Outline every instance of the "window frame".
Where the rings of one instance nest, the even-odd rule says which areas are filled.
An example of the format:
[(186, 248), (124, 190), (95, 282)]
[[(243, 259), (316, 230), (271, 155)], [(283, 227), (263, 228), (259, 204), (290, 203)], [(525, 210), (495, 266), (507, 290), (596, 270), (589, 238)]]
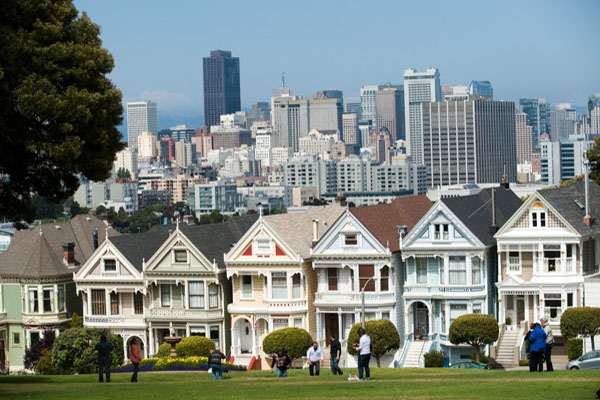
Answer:
[[(449, 277), (448, 282), (449, 280), (449, 285), (460, 286), (467, 285), (468, 281), (467, 276), (468, 270), (467, 272), (466, 257), (464, 256), (449, 256), (448, 258), (449, 264), (448, 262)], [(453, 271), (456, 275), (456, 273), (460, 273), (464, 278), (462, 282), (458, 282), (453, 279)], [(453, 265), (463, 266), (461, 269), (452, 269)], [(462, 259), (462, 262), (458, 262), (454, 263), (451, 261), (454, 259)]]
[[(389, 266), (387, 265), (382, 266), (379, 271), (380, 273), (380, 277), (379, 281), (380, 289), (381, 292), (387, 292), (391, 290), (390, 287), (391, 270)], [(385, 270), (386, 271), (386, 275), (384, 277), (383, 271)]]
[(113, 292), (111, 291), (109, 295), (110, 297), (110, 311), (111, 315), (120, 315), (120, 308), (121, 310), (120, 303), (120, 297), (118, 292)]
[[(278, 300), (284, 300), (288, 299), (288, 293), (287, 274), (284, 272), (271, 272), (271, 299)], [(281, 284), (275, 285), (275, 280), (277, 279), (278, 283), (284, 282)], [(277, 296), (275, 296), (276, 290), (277, 287)]]
[[(103, 266), (104, 272), (107, 272), (112, 273), (117, 272), (117, 260), (113, 258), (105, 258), (107, 259), (103, 259)], [(107, 268), (107, 262), (114, 262), (114, 265), (109, 268)]]
[(64, 284), (63, 286), (62, 284), (57, 286), (57, 294), (58, 308), (58, 312), (64, 312), (66, 308), (66, 299), (65, 295), (66, 290)]
[[(28, 309), (29, 313), (38, 313), (40, 312), (39, 303), (39, 292), (37, 287), (33, 288), (29, 287), (27, 292), (28, 294)], [(33, 300), (32, 297), (32, 293), (33, 295)], [(33, 304), (33, 309), (32, 307)]]
[[(482, 260), (478, 257), (471, 257), (471, 281), (472, 285), (481, 285), (483, 282), (483, 278), (482, 274), (483, 270), (482, 265)], [(474, 265), (478, 265), (478, 270), (477, 275), (475, 273)], [(478, 277), (478, 283), (477, 281), (476, 283), (474, 278), (477, 276)]]
[[(11, 340), (12, 338), (12, 346), (15, 347), (22, 347), (21, 334), (21, 332), (12, 332), (13, 334)], [(17, 338), (16, 342), (15, 339), (15, 338)]]
[[(428, 258), (415, 258), (415, 280), (416, 284), (422, 285), (428, 283), (428, 271), (429, 263)], [(422, 278), (423, 274), (419, 275), (419, 268), (420, 266), (425, 268), (424, 281), (420, 280), (420, 275)], [(420, 264), (425, 264), (423, 265), (418, 265)]]
[[(173, 263), (176, 264), (189, 264), (189, 255), (187, 249), (178, 248), (174, 248), (172, 252), (173, 256)], [(178, 254), (183, 254), (181, 253), (185, 254), (185, 261), (178, 261)]]
[(327, 279), (327, 290), (330, 291), (338, 291), (339, 277), (339, 273), (337, 268), (328, 268), (326, 269)]
[[(188, 307), (191, 309), (206, 309), (205, 296), (205, 281), (188, 281)], [(196, 306), (197, 305), (191, 305), (194, 303), (193, 299), (197, 299), (200, 305)], [(200, 292), (194, 292), (196, 290), (191, 288), (200, 288)]]
[[(215, 309), (219, 308), (219, 287), (216, 283), (212, 283), (208, 285), (208, 300), (209, 298), (208, 304), (208, 308), (211, 309)], [(215, 291), (216, 292), (212, 293), (211, 292), (214, 287)], [(214, 304), (213, 302), (214, 299)]]
[[(301, 299), (302, 297), (302, 279), (300, 274), (298, 273), (292, 275), (292, 299)], [(296, 285), (295, 279), (296, 281), (296, 279), (296, 276), (298, 281)], [(296, 292), (297, 289), (297, 294)]]
[(258, 255), (270, 255), (272, 254), (272, 250), (271, 239), (268, 237), (257, 237), (254, 241), (255, 249), (256, 249), (255, 253)]
[[(252, 275), (248, 274), (242, 274), (244, 275), (240, 275), (240, 299), (245, 300), (252, 300), (254, 299), (253, 280), (254, 280)], [(244, 287), (249, 284), (249, 290), (250, 288), (249, 294), (245, 294)], [(248, 277), (250, 281), (249, 283), (245, 283), (244, 280)]]
[[(96, 316), (96, 315), (100, 316), (104, 315), (105, 316), (107, 315), (106, 294), (106, 289), (92, 289), (91, 293), (92, 311), (92, 315)], [(94, 296), (96, 292), (97, 296)]]
[[(164, 308), (171, 307), (172, 305), (172, 295), (171, 284), (160, 284), (160, 306)], [(165, 288), (168, 288), (168, 295), (166, 292)]]
[(344, 246), (349, 247), (353, 247), (358, 246), (358, 233), (353, 232), (351, 233), (344, 233)]
[[(135, 292), (133, 295), (133, 302), (134, 310), (133, 308), (134, 315), (143, 315), (144, 313), (144, 297), (143, 293), (139, 292)], [(138, 312), (138, 306), (141, 305), (141, 312)]]
[[(513, 274), (518, 275), (522, 273), (522, 258), (521, 251), (512, 251), (510, 250), (506, 252), (507, 273), (509, 274)], [(518, 264), (513, 263), (512, 260), (513, 261), (518, 258)], [(513, 269), (514, 265), (518, 265), (518, 269)]]
[[(371, 264), (359, 264), (359, 291), (362, 291), (363, 287), (366, 285), (364, 292), (376, 292), (375, 271), (375, 265)], [(367, 270), (368, 268), (372, 268), (372, 275), (368, 276), (366, 275), (362, 276), (361, 272)], [(370, 282), (366, 283), (370, 277), (373, 278)]]
[[(43, 311), (45, 313), (53, 313), (54, 311), (54, 288), (52, 287), (43, 287), (42, 291), (43, 297), (42, 295)], [(47, 300), (49, 303), (49, 310), (47, 310), (46, 304)], [(46, 297), (46, 293), (50, 293), (48, 299)]]

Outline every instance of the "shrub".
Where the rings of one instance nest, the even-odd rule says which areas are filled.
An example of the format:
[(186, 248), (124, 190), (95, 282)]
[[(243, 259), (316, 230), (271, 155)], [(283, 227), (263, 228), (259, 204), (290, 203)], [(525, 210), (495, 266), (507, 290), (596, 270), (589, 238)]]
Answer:
[[(372, 346), (371, 355), (376, 359), (378, 368), (380, 366), (380, 358), (387, 353), (398, 349), (400, 344), (400, 339), (396, 328), (392, 322), (388, 320), (375, 320), (365, 322), (365, 328), (366, 334), (370, 337)], [(362, 325), (358, 323), (353, 325), (348, 337), (348, 343), (347, 348), (349, 353), (356, 356), (357, 352), (352, 345), (359, 341), (358, 330)]]
[(506, 317), (506, 321), (505, 319), (506, 325), (512, 325), (512, 318), (510, 317)]
[(300, 358), (306, 355), (308, 348), (312, 345), (313, 340), (310, 334), (305, 329), (289, 327), (289, 328), (279, 329), (268, 334), (263, 341), (263, 351), (267, 354), (273, 354), (279, 349), (284, 349), (291, 360)]
[(52, 349), (44, 349), (36, 365), (36, 369), (40, 374), (45, 375), (55, 375), (62, 374), (60, 370), (52, 361)]
[(578, 358), (582, 355), (583, 351), (583, 339), (579, 338), (569, 338), (567, 343), (568, 355), (569, 360), (573, 360)]
[(424, 355), (424, 360), (425, 366), (426, 368), (435, 367), (443, 367), (444, 359), (444, 355), (442, 351), (439, 351), (433, 350)]
[[(176, 345), (177, 357), (208, 357), (211, 350), (215, 349), (215, 344), (211, 339), (200, 336), (190, 336), (190, 337), (181, 338), (183, 339)], [(171, 349), (171, 344), (165, 342), (161, 344), (157, 353), (157, 357), (168, 357)]]
[(528, 359), (524, 360), (520, 359), (522, 360), (519, 360), (519, 366), (529, 366), (529, 361)]
[(486, 364), (489, 364), (490, 361), (488, 356), (482, 351), (479, 351), (479, 356), (477, 359), (477, 355), (475, 351), (474, 350), (471, 354), (470, 359), (473, 361), (479, 361)]
[(466, 343), (472, 346), (476, 352), (476, 361), (479, 361), (478, 358), (481, 346), (493, 343), (498, 339), (499, 333), (498, 323), (492, 316), (483, 314), (467, 314), (461, 316), (454, 320), (450, 326), (449, 333), (449, 340), (454, 344), (459, 344)]
[(79, 328), (83, 327), (83, 321), (78, 315), (76, 312), (74, 312), (71, 319), (70, 326), (72, 328)]
[(51, 330), (46, 330), (38, 341), (31, 346), (25, 350), (24, 361), (24, 365), (26, 369), (33, 370), (37, 370), (36, 366), (39, 360), (42, 356), (43, 351), (46, 350), (51, 351), (54, 344), (55, 338), (55, 332)]
[(594, 336), (600, 334), (600, 308), (592, 307), (577, 307), (568, 309), (561, 315), (560, 328), (561, 332), (565, 337), (572, 338), (579, 336), (590, 337), (591, 339), (592, 350), (595, 350)]
[(91, 373), (97, 371), (97, 352), (95, 349), (96, 344), (100, 342), (100, 335), (106, 335), (108, 339), (114, 346), (112, 353), (112, 368), (116, 367), (122, 364), (124, 359), (123, 348), (123, 341), (121, 337), (112, 333), (109, 329), (85, 328), (71, 328), (64, 331), (54, 342), (52, 361), (58, 368), (66, 373)]

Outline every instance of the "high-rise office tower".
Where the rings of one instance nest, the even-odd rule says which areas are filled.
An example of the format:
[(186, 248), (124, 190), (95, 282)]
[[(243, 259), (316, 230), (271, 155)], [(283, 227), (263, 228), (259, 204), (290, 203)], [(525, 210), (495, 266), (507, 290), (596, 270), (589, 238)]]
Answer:
[(356, 114), (358, 122), (362, 121), (362, 107), (360, 102), (347, 102), (346, 105), (346, 112), (352, 114)]
[(423, 158), (421, 116), (421, 103), (441, 101), (441, 97), (440, 76), (439, 71), (435, 68), (428, 69), (424, 72), (418, 72), (411, 68), (404, 71), (404, 89), (405, 127), (407, 147), (407, 154), (412, 157), (412, 162), (417, 165), (423, 164)]
[(356, 114), (352, 113), (344, 113), (342, 116), (342, 141), (347, 144), (351, 144), (360, 147), (361, 143), (361, 140), (358, 128), (358, 118)]
[(220, 121), (220, 115), (234, 113), (241, 110), (240, 85), (240, 70), (239, 57), (231, 57), (231, 51), (215, 50), (210, 52), (210, 57), (203, 57), (204, 83), (204, 101), (205, 125), (209, 126), (219, 125)]
[(250, 128), (255, 121), (263, 120), (261, 121), (270, 121), (270, 110), (268, 102), (253, 102), (251, 109), (246, 116), (246, 120), (247, 128)]
[(376, 92), (381, 88), (377, 85), (370, 85), (366, 86), (362, 86), (360, 90), (360, 96), (362, 112), (362, 117), (361, 121), (372, 121), (373, 124), (375, 124), (376, 114)]
[(271, 104), (271, 123), (275, 135), (279, 135), (280, 130), (279, 127), (279, 110), (280, 108), (278, 103), (283, 100), (295, 100), (299, 98), (294, 95), (294, 90), (285, 86), (285, 76), (286, 75), (282, 74), (282, 86), (272, 91)]
[(550, 125), (550, 120), (549, 116), (550, 110), (550, 105), (545, 99), (537, 98), (521, 98), (519, 102), (520, 106), (522, 112), (527, 114), (527, 122), (533, 129), (533, 143), (534, 149), (539, 146), (540, 138), (542, 134), (546, 133), (552, 136)]
[(493, 89), (491, 83), (488, 81), (472, 81), (469, 86), (469, 94), (473, 96), (483, 96), (490, 97), (490, 100), (493, 99)]
[(567, 139), (574, 134), (575, 123), (577, 119), (575, 108), (571, 107), (571, 104), (567, 103), (561, 103), (556, 105), (556, 110), (550, 113), (550, 129), (552, 133), (551, 138), (552, 141), (559, 141), (562, 139)]
[(533, 132), (532, 127), (527, 124), (527, 114), (523, 113), (519, 113), (515, 115), (516, 150), (517, 152), (517, 162), (520, 164), (532, 161), (532, 154)]
[(392, 143), (405, 139), (404, 112), (404, 95), (403, 90), (391, 87), (385, 87), (376, 92), (376, 125), (379, 130), (384, 127), (388, 129)]
[(127, 121), (128, 143), (128, 147), (133, 151), (137, 150), (138, 140), (138, 136), (143, 132), (149, 132), (157, 136), (157, 107), (156, 103), (149, 100), (144, 100), (137, 102), (127, 102)]
[(515, 103), (480, 100), (422, 103), (423, 161), (428, 170), (428, 185), (433, 186), (469, 183), (491, 183), (500, 182), (506, 170), (506, 177), (509, 182), (516, 182), (517, 157), (515, 139)]

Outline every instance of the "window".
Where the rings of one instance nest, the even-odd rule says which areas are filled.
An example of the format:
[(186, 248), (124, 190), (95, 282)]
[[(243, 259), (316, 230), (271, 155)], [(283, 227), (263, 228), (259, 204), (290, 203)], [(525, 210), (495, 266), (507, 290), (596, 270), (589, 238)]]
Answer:
[(119, 315), (119, 294), (117, 293), (111, 292), (110, 295), (111, 311), (111, 315)]
[(106, 303), (105, 290), (101, 289), (92, 289), (92, 315), (106, 315)]
[(449, 238), (449, 225), (447, 224), (435, 224), (434, 227), (434, 236), (435, 240), (448, 240)]
[(345, 237), (345, 245), (348, 246), (353, 246), (357, 245), (357, 234), (355, 233), (349, 233), (344, 235)]
[(53, 312), (54, 306), (54, 298), (53, 294), (54, 292), (52, 288), (44, 288), (43, 291), (43, 304), (44, 312)]
[(294, 318), (294, 327), (297, 328), (301, 329), (303, 328), (302, 319), (303, 318)]
[(13, 346), (17, 346), (20, 347), (21, 345), (20, 337), (20, 333), (18, 332), (14, 332), (13, 335)]
[(104, 270), (107, 272), (116, 272), (116, 260), (114, 259), (105, 259), (104, 262)]
[(573, 293), (567, 293), (567, 307), (573, 307)]
[(219, 326), (211, 326), (210, 329), (210, 339), (213, 340), (214, 344), (215, 344), (215, 348), (219, 349), (220, 347), (220, 343)]
[(204, 308), (204, 282), (200, 281), (194, 282), (188, 282), (189, 307), (195, 309), (200, 309)]
[(386, 320), (390, 320), (390, 313), (388, 312), (383, 312), (382, 315), (382, 319)]
[(268, 238), (260, 238), (256, 239), (256, 250), (257, 254), (270, 254), (271, 252), (271, 240)]
[(359, 286), (360, 284), (359, 290), (363, 290), (369, 292), (375, 292), (375, 284), (374, 279), (369, 279), (374, 277), (374, 265), (359, 265)]
[(337, 268), (328, 268), (327, 270), (328, 282), (328, 290), (333, 291), (337, 291), (338, 287), (338, 273)]
[(520, 256), (520, 252), (518, 252), (512, 251), (508, 253), (509, 263), (508, 261), (509, 267), (509, 272), (520, 272), (521, 268)]
[(427, 282), (427, 277), (428, 259), (424, 258), (417, 258), (416, 261), (416, 267), (417, 283), (420, 284), (426, 284)]
[(380, 290), (383, 291), (388, 291), (389, 289), (389, 266), (385, 266), (381, 268), (380, 273)]
[(294, 274), (292, 277), (292, 298), (297, 299), (301, 298), (301, 279), (300, 274)]
[(440, 316), (441, 328), (441, 332), (446, 332), (446, 303), (441, 303), (440, 306)]
[(31, 313), (35, 313), (39, 312), (38, 296), (38, 292), (37, 288), (32, 288), (30, 289), (29, 290), (29, 312)]
[(533, 227), (537, 227), (538, 226), (538, 222), (537, 213), (532, 213), (532, 225)]
[(174, 250), (174, 261), (177, 263), (186, 263), (188, 262), (187, 257), (187, 251), (185, 250)]
[(439, 283), (442, 285), (446, 284), (445, 283), (445, 277), (444, 264), (444, 260), (439, 258), (438, 259), (438, 265)]
[(242, 275), (241, 278), (241, 298), (246, 299), (251, 299), (253, 296), (252, 280), (252, 276), (250, 275)]
[(476, 303), (472, 305), (473, 309), (473, 314), (481, 314), (482, 312), (482, 304), (480, 303)]
[(449, 284), (454, 285), (466, 285), (466, 268), (465, 257), (459, 256), (451, 256), (449, 259)]
[(61, 312), (65, 311), (65, 289), (64, 285), (58, 285), (57, 289), (58, 305), (59, 310), (57, 311)]
[(218, 291), (218, 287), (217, 285), (213, 283), (208, 286), (209, 300), (209, 308), (212, 309), (218, 308), (219, 304)]
[(278, 272), (274, 272), (272, 275), (272, 299), (287, 299), (287, 282), (286, 273)]
[(205, 327), (190, 327), (190, 336), (199, 336), (206, 337), (206, 331)]
[(545, 227), (546, 225), (546, 214), (545, 212), (541, 212), (539, 213), (540, 221), (540, 227)]
[(134, 313), (138, 315), (139, 315), (143, 314), (144, 302), (143, 294), (138, 292), (134, 294)]
[(471, 260), (472, 274), (472, 284), (481, 284), (482, 279), (481, 276), (481, 262), (479, 258), (472, 258)]
[(289, 322), (288, 319), (273, 319), (273, 329), (274, 331), (280, 329), (286, 328), (289, 326)]
[(467, 308), (466, 304), (451, 304), (450, 307), (450, 324), (457, 318), (467, 313)]
[(171, 305), (171, 285), (169, 284), (161, 284), (160, 286), (161, 300), (161, 306), (164, 307), (170, 307)]

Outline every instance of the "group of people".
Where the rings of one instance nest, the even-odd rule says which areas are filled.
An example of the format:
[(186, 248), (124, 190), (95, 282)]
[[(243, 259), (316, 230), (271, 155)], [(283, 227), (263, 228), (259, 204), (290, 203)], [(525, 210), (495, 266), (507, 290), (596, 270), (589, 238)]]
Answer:
[(553, 371), (553, 367), (551, 357), (552, 350), (554, 343), (553, 331), (545, 317), (540, 319), (540, 323), (531, 323), (529, 332), (526, 334), (525, 339), (529, 341), (529, 366), (530, 372), (543, 372), (544, 359), (546, 363), (546, 370), (549, 372)]
[[(96, 349), (98, 352), (98, 360), (99, 382), (104, 382), (104, 375), (106, 378), (106, 382), (111, 382), (110, 377), (110, 372), (112, 360), (111, 353), (114, 347), (113, 344), (108, 341), (106, 335), (100, 335), (100, 342), (96, 344)], [(133, 374), (130, 381), (133, 383), (137, 383), (137, 377), (139, 369), (139, 364), (142, 359), (139, 349), (139, 338), (133, 338), (130, 344), (130, 360), (133, 366)]]

